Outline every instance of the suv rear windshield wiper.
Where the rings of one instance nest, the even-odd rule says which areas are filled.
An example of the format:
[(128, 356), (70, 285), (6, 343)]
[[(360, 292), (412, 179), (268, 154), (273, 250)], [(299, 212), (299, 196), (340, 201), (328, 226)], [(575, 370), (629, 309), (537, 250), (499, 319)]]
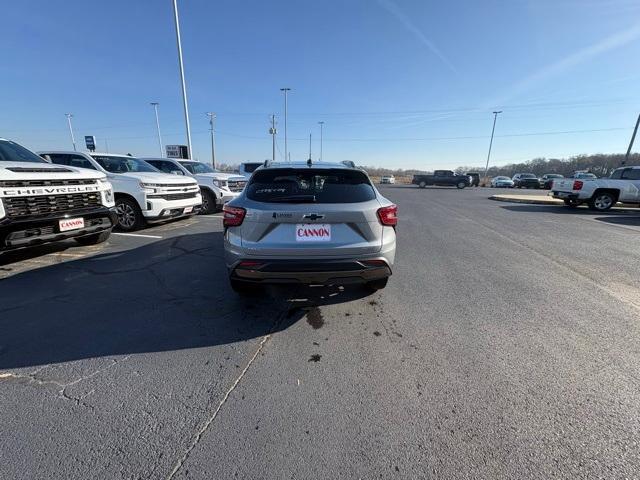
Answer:
[(316, 199), (315, 195), (310, 195), (295, 195), (278, 197), (272, 198), (268, 200), (269, 202), (296, 203), (315, 203)]

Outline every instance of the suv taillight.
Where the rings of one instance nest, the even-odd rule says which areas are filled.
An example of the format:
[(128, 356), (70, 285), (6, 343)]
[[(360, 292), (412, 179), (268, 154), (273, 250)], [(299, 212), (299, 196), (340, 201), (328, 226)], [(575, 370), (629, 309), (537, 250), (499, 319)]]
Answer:
[(583, 186), (583, 181), (579, 180), (575, 180), (573, 183), (573, 185), (572, 189), (575, 190), (581, 190)]
[(386, 207), (383, 207), (377, 210), (377, 214), (380, 221), (382, 225), (389, 226), (397, 226), (397, 215), (398, 207), (395, 205), (391, 205)]
[(225, 205), (223, 208), (223, 226), (226, 227), (237, 226), (241, 225), (243, 221), (246, 214), (246, 210), (244, 208), (228, 206)]

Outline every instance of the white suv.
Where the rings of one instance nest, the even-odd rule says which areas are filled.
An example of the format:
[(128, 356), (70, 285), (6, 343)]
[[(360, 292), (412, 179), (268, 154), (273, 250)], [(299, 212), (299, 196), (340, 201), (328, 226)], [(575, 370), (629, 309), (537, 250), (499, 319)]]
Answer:
[(202, 198), (196, 181), (191, 178), (178, 177), (160, 172), (147, 163), (139, 159), (125, 155), (63, 151), (43, 151), (38, 153), (45, 159), (55, 164), (91, 169), (104, 173), (113, 186), (119, 227), (123, 231), (134, 231), (144, 226), (147, 222), (151, 223), (194, 214), (198, 212), (202, 203)]
[(198, 161), (177, 159), (161, 158), (142, 158), (147, 162), (162, 172), (167, 173), (194, 177), (198, 182), (202, 195), (202, 206), (201, 213), (208, 214), (220, 210), (224, 204), (240, 195), (246, 184), (247, 179), (241, 175), (224, 173), (214, 169), (209, 165)]

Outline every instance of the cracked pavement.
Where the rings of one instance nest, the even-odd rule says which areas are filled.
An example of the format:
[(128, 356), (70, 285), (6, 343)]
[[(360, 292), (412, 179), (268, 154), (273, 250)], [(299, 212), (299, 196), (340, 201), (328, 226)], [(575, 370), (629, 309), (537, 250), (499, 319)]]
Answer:
[(358, 287), (268, 288), (263, 295), (242, 300), (230, 291), (222, 259), (220, 218), (204, 217), (152, 227), (145, 232), (162, 238), (112, 236), (107, 246), (76, 247), (69, 243), (5, 255), (0, 260), (0, 479), (82, 478), (87, 479), (335, 478), (636, 478), (640, 469), (640, 333), (639, 214), (632, 210), (614, 211), (609, 215), (546, 206), (506, 204), (487, 200), (487, 190), (424, 189), (390, 186), (382, 191), (400, 206), (399, 247), (395, 272), (386, 290), (370, 295)]

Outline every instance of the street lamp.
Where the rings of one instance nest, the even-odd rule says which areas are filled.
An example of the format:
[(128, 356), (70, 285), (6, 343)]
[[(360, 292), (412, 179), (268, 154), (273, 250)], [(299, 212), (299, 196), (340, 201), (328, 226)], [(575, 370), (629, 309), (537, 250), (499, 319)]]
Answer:
[(184, 74), (183, 57), (182, 52), (180, 30), (178, 12), (177, 0), (173, 0), (174, 19), (175, 23), (177, 47), (178, 51), (179, 68), (181, 80), (184, 113), (188, 146), (188, 154), (189, 158), (193, 158), (191, 135), (186, 88), (185, 78)]
[(214, 122), (216, 118), (216, 114), (213, 112), (208, 112), (205, 114), (209, 117), (210, 131), (211, 138), (212, 160), (212, 166), (214, 169), (216, 168), (215, 149), (214, 123)]
[(160, 157), (163, 157), (163, 146), (161, 136), (159, 121), (159, 117), (158, 110), (159, 103), (157, 102), (151, 102), (150, 104), (154, 107), (158, 139), (159, 145)]
[(489, 148), (486, 165), (484, 176), (486, 179), (488, 173), (489, 163), (494, 135), (495, 127), (498, 113), (499, 114), (503, 112), (501, 111), (495, 111), (493, 112), (494, 116), (493, 126), (492, 130), (490, 143)]
[(320, 126), (320, 154), (319, 161), (322, 161), (323, 157), (323, 126), (325, 122), (323, 121), (319, 121), (318, 123)]
[(284, 114), (284, 118), (285, 140), (285, 161), (289, 158), (288, 155), (288, 145), (287, 140), (288, 142), (287, 131), (287, 126), (288, 104), (288, 92), (292, 89), (288, 87), (284, 87), (284, 88), (279, 89), (284, 92), (284, 102), (285, 100), (284, 107), (285, 109)]
[(73, 129), (72, 126), (71, 119), (73, 116), (73, 114), (69, 113), (64, 114), (67, 118), (72, 142), (74, 151), (77, 151), (76, 146)]

